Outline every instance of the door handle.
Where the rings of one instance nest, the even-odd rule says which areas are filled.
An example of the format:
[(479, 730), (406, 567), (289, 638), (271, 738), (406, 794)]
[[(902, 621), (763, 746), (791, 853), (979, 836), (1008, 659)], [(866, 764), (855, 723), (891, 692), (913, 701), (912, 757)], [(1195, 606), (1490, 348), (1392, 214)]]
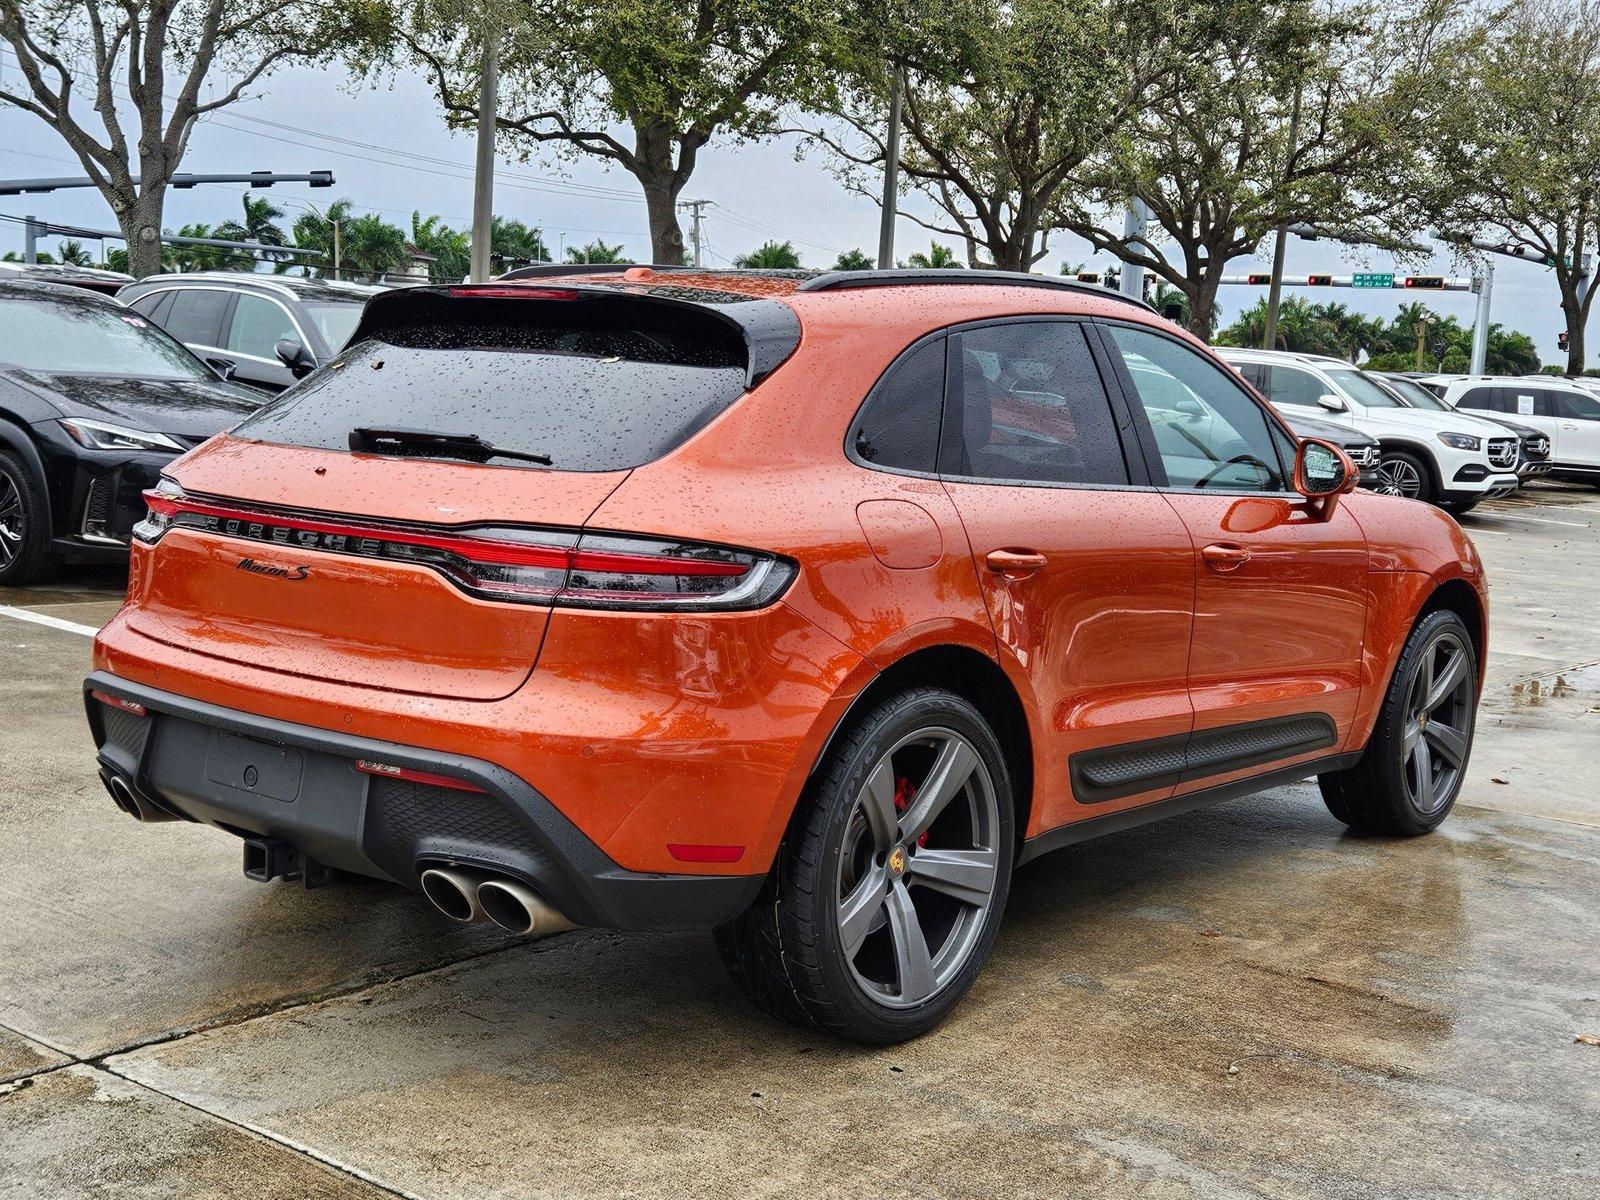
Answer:
[(992, 571), (1010, 577), (1022, 577), (1038, 571), (1047, 565), (1046, 556), (1036, 551), (1028, 550), (1012, 550), (998, 549), (989, 552), (986, 556), (986, 565)]
[(1244, 547), (1234, 543), (1219, 543), (1206, 546), (1200, 553), (1208, 566), (1219, 572), (1229, 572), (1248, 562), (1251, 556), (1250, 551)]

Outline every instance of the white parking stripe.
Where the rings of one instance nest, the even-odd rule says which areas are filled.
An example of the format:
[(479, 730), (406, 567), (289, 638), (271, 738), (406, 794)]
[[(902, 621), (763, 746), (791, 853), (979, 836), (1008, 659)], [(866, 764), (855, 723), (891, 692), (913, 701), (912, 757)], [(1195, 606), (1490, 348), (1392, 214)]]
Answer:
[(1591, 528), (1590, 524), (1585, 522), (1574, 522), (1526, 516), (1519, 514), (1502, 511), (1491, 511), (1482, 514), (1483, 516), (1578, 528)]
[(99, 632), (97, 628), (68, 621), (42, 613), (26, 609), (0, 605), (0, 615), (90, 637), (94, 637)]

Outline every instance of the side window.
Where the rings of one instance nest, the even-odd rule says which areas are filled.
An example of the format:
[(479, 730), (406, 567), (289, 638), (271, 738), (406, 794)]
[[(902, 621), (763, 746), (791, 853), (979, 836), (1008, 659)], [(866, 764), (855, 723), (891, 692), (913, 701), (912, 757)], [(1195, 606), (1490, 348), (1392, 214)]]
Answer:
[(1561, 415), (1557, 402), (1557, 394), (1545, 389), (1513, 389), (1517, 400), (1517, 412), (1526, 414), (1530, 412), (1525, 401), (1531, 397), (1532, 403), (1531, 415), (1547, 417), (1556, 417)]
[(1318, 398), (1329, 391), (1315, 375), (1302, 370), (1275, 364), (1265, 366), (1265, 386), (1260, 389), (1273, 404), (1318, 408)]
[(1486, 387), (1477, 387), (1465, 391), (1456, 402), (1457, 408), (1494, 411), (1505, 411), (1500, 397), (1495, 394), (1502, 390)]
[(1148, 331), (1120, 325), (1106, 327), (1121, 354), (1139, 401), (1149, 418), (1170, 487), (1243, 491), (1282, 491), (1286, 485), (1267, 414), (1225, 372), (1185, 345)]
[(1247, 362), (1237, 364), (1236, 368), (1243, 379), (1263, 394), (1267, 394), (1267, 368), (1264, 364)]
[(225, 345), (226, 349), (277, 363), (275, 346), (279, 339), (287, 338), (299, 341), (301, 337), (286, 311), (278, 304), (268, 299), (255, 295), (240, 293), (235, 304)]
[(856, 420), (849, 441), (857, 457), (872, 465), (933, 474), (936, 469), (937, 450), (944, 388), (946, 344), (945, 337), (930, 340), (893, 365), (873, 389)]
[(1028, 321), (968, 330), (956, 336), (959, 358), (952, 362), (939, 463), (942, 474), (1016, 482), (1127, 484), (1129, 477), (1108, 397), (1081, 326), (1076, 322)]
[(159, 291), (142, 296), (129, 303), (130, 308), (165, 328), (163, 314), (169, 311), (173, 295), (172, 291)]
[(182, 343), (220, 347), (222, 319), (229, 299), (229, 292), (217, 289), (188, 288), (176, 290), (165, 320), (165, 329)]
[(1559, 416), (1568, 419), (1590, 421), (1600, 421), (1600, 401), (1592, 397), (1575, 393), (1562, 392), (1555, 394), (1559, 407)]

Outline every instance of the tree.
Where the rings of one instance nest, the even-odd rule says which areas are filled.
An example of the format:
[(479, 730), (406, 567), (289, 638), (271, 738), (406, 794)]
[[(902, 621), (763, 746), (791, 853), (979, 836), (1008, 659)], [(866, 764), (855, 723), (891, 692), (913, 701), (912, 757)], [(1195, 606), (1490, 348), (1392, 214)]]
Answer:
[(860, 248), (854, 248), (840, 254), (833, 266), (833, 270), (867, 270), (876, 267), (876, 261), (868, 257)]
[[(298, 217), (292, 228), (293, 243), (300, 248), (320, 251), (322, 256), (316, 269), (318, 274), (326, 277), (335, 275), (335, 226), (340, 230), (341, 252), (346, 239), (345, 234), (353, 215), (353, 204), (348, 198), (340, 198), (329, 203), (319, 212), (308, 212)], [(346, 266), (345, 255), (340, 253), (338, 265), (341, 270)], [(283, 270), (285, 266), (279, 265), (278, 270)], [(308, 271), (313, 268), (307, 263)]]
[(624, 263), (629, 261), (621, 244), (609, 245), (601, 239), (596, 240), (582, 247), (569, 247), (566, 252), (567, 263), (602, 264)]
[[(1356, 4), (1316, 8), (1301, 0), (1224, 0), (1211, 4), (1181, 5), (1187, 37), (1210, 52), (1177, 56), (1175, 85), (1158, 90), (1123, 137), (1110, 142), (1083, 171), (1085, 199), (1062, 223), (1093, 246), (1163, 278), (1186, 295), (1190, 330), (1205, 338), (1215, 326), (1217, 290), (1229, 261), (1256, 251), (1279, 226), (1311, 220), (1324, 229), (1399, 252), (1422, 222), (1421, 145), (1449, 88), (1440, 87), (1441, 46), (1455, 31), (1452, 0), (1426, 0), (1419, 12), (1386, 12)], [(1120, 211), (1134, 200), (1144, 201), (1154, 227), (1144, 235), (1125, 236)]]
[(491, 266), (498, 273), (515, 267), (552, 261), (552, 256), (538, 226), (529, 226), (520, 220), (497, 216), (491, 220)]
[(93, 258), (79, 241), (73, 240), (63, 240), (58, 249), (59, 261), (64, 264), (81, 267), (89, 267), (93, 265)]
[(1440, 223), (1447, 232), (1498, 240), (1542, 258), (1555, 276), (1568, 334), (1567, 373), (1580, 374), (1586, 359), (1585, 332), (1598, 287), (1579, 294), (1585, 256), (1600, 258), (1600, 3), (1595, 0), (1520, 0), (1504, 20), (1486, 29), (1481, 50), (1460, 64), (1463, 75), (1451, 90), (1457, 101), (1441, 152), (1445, 174), (1462, 184), (1458, 195), (1442, 197)]
[[(238, 100), (269, 71), (288, 62), (321, 60), (352, 39), (365, 3), (330, 5), (319, 0), (0, 0), (0, 36), (16, 58), (21, 78), (0, 84), (0, 99), (40, 118), (60, 134), (115, 214), (128, 245), (131, 274), (141, 277), (160, 269), (160, 240), (167, 185), (180, 166), (195, 121)], [(226, 82), (214, 82), (215, 73), (226, 73)]]
[[(243, 220), (223, 222), (216, 227), (214, 236), (224, 239), (255, 242), (265, 246), (287, 246), (287, 238), (282, 228), (277, 223), (285, 214), (284, 210), (265, 197), (253, 197), (247, 193), (242, 196)], [(269, 262), (284, 261), (292, 256), (263, 251), (260, 259)]]
[(496, 125), (527, 149), (550, 144), (572, 156), (587, 155), (619, 166), (636, 178), (646, 203), (654, 262), (684, 262), (683, 237), (677, 214), (678, 197), (694, 172), (700, 152), (715, 136), (741, 140), (771, 132), (779, 105), (797, 102), (826, 84), (832, 5), (824, 0), (489, 0), (487, 22), (483, 0), (388, 0), (399, 38), (425, 66), (450, 121), (463, 126), (476, 122), (483, 27), (497, 31), (502, 89)]
[(405, 231), (375, 214), (367, 213), (354, 218), (341, 227), (343, 272), (365, 275), (370, 282), (376, 282), (386, 273), (406, 264), (409, 260)]
[(799, 269), (801, 265), (800, 258), (791, 241), (780, 243), (769, 240), (752, 252), (735, 258), (733, 264), (736, 268), (777, 270), (786, 269)]
[(442, 218), (436, 214), (423, 219), (418, 210), (412, 213), (411, 244), (421, 252), (435, 257), (429, 265), (429, 277), (432, 282), (458, 282), (466, 277), (470, 270), (470, 236), (467, 232), (455, 230), (444, 224)]
[(799, 130), (829, 153), (846, 187), (879, 198), (890, 90), (899, 83), (903, 115), (902, 178), (940, 211), (932, 220), (906, 210), (904, 216), (936, 234), (957, 238), (966, 246), (969, 265), (1027, 271), (1048, 253), (1048, 239), (1063, 217), (1074, 174), (1097, 147), (1116, 138), (1169, 70), (1168, 8), (1124, 0), (956, 0), (930, 7), (898, 0), (858, 3), (861, 12), (845, 25), (860, 32), (851, 46), (847, 82), (835, 111), (852, 133), (847, 138), (826, 127)]
[[(250, 270), (255, 261), (250, 252), (222, 247), (170, 244), (162, 247), (161, 265), (180, 271)], [(203, 223), (193, 223), (179, 228), (176, 236), (200, 239), (211, 238), (234, 240), (234, 232), (221, 227), (213, 228)]]
[(928, 252), (913, 252), (901, 266), (914, 269), (957, 269), (965, 266), (948, 247), (935, 243), (931, 243)]

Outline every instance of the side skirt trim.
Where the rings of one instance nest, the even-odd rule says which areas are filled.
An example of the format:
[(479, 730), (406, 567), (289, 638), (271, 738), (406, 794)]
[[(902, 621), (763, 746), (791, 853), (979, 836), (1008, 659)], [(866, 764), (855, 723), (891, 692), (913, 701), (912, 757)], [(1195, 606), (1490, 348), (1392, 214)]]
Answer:
[(1025, 841), (1019, 859), (1019, 866), (1054, 850), (1232, 799), (1280, 786), (1314, 776), (1353, 767), (1363, 755), (1358, 751), (1289, 766), (1249, 778), (1183, 795), (1081, 820), (1043, 832)]

